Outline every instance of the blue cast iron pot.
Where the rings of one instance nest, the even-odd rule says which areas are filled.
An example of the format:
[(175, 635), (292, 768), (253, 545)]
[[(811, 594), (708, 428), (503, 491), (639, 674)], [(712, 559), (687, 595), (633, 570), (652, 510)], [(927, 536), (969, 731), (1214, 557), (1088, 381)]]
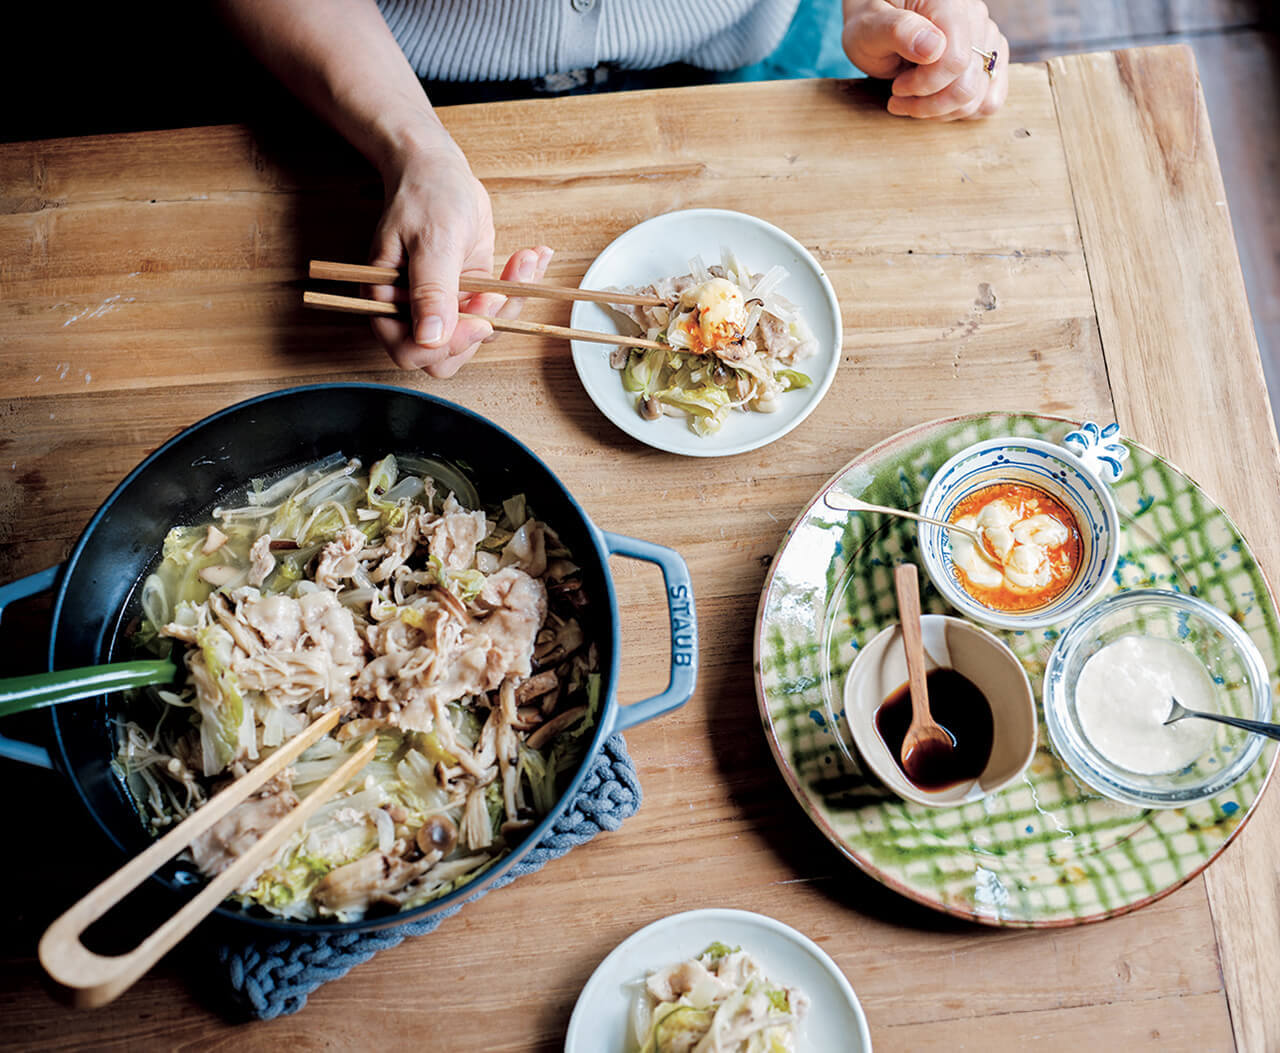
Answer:
[[(501, 877), (540, 841), (571, 802), (607, 737), (684, 705), (694, 691), (697, 663), (697, 632), (690, 577), (683, 559), (670, 548), (599, 530), (552, 471), (520, 441), (482, 416), (436, 397), (401, 388), (368, 384), (326, 384), (293, 388), (241, 402), (191, 426), (150, 455), (111, 494), (87, 526), (66, 563), (0, 588), (0, 605), (51, 587), (56, 588), (49, 652), (49, 670), (102, 664), (121, 657), (131, 597), (161, 550), (164, 536), (173, 525), (202, 519), (222, 495), (242, 489), (247, 482), (339, 452), (369, 462), (387, 452), (413, 453), (461, 464), (483, 500), (492, 503), (523, 492), (541, 519), (552, 525), (580, 565), (591, 608), (602, 682), (601, 716), (581, 765), (556, 806), (509, 855), (476, 879), (441, 898), (411, 910), (350, 922), (294, 922), (258, 915), (225, 902), (214, 914), (231, 921), (299, 934), (367, 930), (426, 917), (472, 895)], [(58, 768), (70, 779), (88, 811), (122, 853), (133, 856), (151, 842), (111, 762), (115, 744), (107, 696), (57, 706), (52, 712), (52, 750), (0, 738), (0, 755)], [(619, 614), (608, 558), (614, 554), (656, 563), (664, 575), (671, 629), (671, 676), (665, 692), (622, 707), (616, 699), (619, 664)], [(192, 879), (185, 871), (171, 866), (153, 878), (175, 894)]]

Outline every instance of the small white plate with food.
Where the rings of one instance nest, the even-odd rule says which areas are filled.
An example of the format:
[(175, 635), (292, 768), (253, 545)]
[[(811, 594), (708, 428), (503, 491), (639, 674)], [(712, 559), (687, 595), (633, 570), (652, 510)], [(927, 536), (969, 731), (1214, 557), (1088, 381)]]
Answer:
[(841, 1050), (845, 1053), (869, 1053), (872, 1047), (867, 1021), (853, 989), (834, 961), (809, 938), (771, 917), (734, 909), (702, 909), (669, 916), (642, 928), (617, 946), (599, 965), (579, 995), (566, 1036), (565, 1053), (655, 1053), (690, 1048), (715, 1027), (719, 1042), (711, 1047), (735, 1053), (780, 1049), (801, 1053)]
[(705, 457), (737, 454), (761, 447), (792, 430), (811, 413), (829, 389), (840, 360), (843, 321), (831, 282), (808, 250), (790, 235), (764, 220), (743, 213), (717, 209), (692, 209), (655, 216), (622, 233), (597, 257), (583, 278), (582, 288), (656, 293), (671, 306), (633, 307), (576, 301), (571, 318), (572, 327), (653, 339), (665, 348), (643, 350), (572, 340), (573, 362), (590, 398), (613, 423), (637, 440), (672, 453)]

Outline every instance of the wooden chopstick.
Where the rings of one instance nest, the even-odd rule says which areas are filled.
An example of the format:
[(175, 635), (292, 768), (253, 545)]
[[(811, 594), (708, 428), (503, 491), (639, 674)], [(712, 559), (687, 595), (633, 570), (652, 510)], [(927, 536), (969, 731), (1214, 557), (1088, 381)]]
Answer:
[(309, 817), (364, 766), (377, 748), (376, 736), (358, 750), (249, 849), (131, 951), (113, 957), (89, 951), (80, 940), (85, 929), (141, 884), (145, 879), (277, 774), (337, 723), (340, 711), (330, 710), (211, 800), (81, 899), (48, 927), (39, 944), (39, 959), (50, 976), (72, 992), (74, 1003), (81, 1008), (104, 1005), (127, 989), (213, 909), (254, 874)]
[[(628, 347), (652, 349), (668, 349), (669, 345), (645, 338), (566, 327), (555, 325), (463, 313), (459, 317), (482, 318), (498, 331), (543, 335)], [(319, 309), (376, 316), (401, 316), (407, 312), (407, 304), (373, 300), (304, 290), (303, 305)]]
[[(655, 295), (625, 293), (605, 290), (590, 290), (535, 283), (514, 282), (490, 278), (463, 275), (459, 282), (460, 290), (466, 292), (497, 292), (512, 296), (531, 297), (570, 301), (576, 300), (607, 304), (614, 303), (642, 306), (664, 306), (669, 302)], [(317, 260), (311, 260), (308, 274), (312, 279), (357, 282), (368, 284), (394, 284), (403, 280), (403, 274), (395, 268), (391, 268)]]

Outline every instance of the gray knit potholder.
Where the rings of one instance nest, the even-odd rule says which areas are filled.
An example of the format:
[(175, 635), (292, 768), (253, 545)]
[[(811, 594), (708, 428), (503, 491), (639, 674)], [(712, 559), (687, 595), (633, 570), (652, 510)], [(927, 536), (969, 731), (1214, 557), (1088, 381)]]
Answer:
[(382, 950), (393, 947), (407, 937), (427, 934), (467, 903), (536, 870), (606, 830), (615, 830), (640, 807), (641, 791), (636, 772), (620, 733), (606, 740), (574, 800), (539, 844), (505, 874), (472, 896), (422, 920), (369, 932), (319, 934), (310, 938), (269, 939), (223, 944), (217, 951), (219, 962), (224, 966), (233, 1008), (245, 1017), (265, 1020), (299, 1011), (305, 1004), (309, 994), (325, 983), (338, 978)]

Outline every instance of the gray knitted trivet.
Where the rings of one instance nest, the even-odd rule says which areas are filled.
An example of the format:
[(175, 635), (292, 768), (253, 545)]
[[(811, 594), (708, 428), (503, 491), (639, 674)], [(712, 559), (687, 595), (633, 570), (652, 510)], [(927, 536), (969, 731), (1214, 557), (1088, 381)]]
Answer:
[(338, 978), (379, 951), (395, 946), (407, 937), (428, 933), (467, 903), (545, 865), (605, 830), (615, 830), (640, 807), (641, 788), (621, 734), (608, 738), (571, 805), (534, 849), (496, 881), (467, 899), (425, 919), (366, 933), (321, 934), (309, 939), (288, 938), (222, 945), (217, 956), (226, 969), (232, 1003), (245, 1016), (264, 1020), (296, 1012), (303, 1007), (309, 994), (325, 983)]

